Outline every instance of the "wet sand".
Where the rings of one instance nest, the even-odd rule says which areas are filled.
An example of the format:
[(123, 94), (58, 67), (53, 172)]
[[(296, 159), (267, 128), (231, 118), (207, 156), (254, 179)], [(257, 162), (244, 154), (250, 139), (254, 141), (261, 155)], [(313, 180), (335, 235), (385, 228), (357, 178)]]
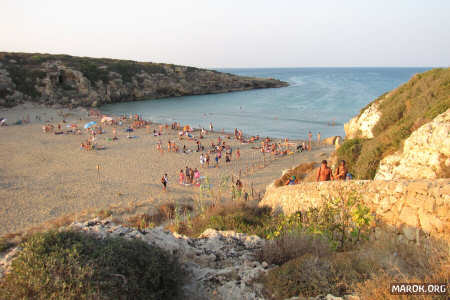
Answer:
[[(266, 153), (266, 167), (262, 167), (262, 153), (250, 148), (260, 146), (260, 144), (243, 144), (233, 139), (224, 139), (233, 149), (233, 158), (231, 163), (226, 164), (223, 156), (219, 168), (201, 168), (199, 158), (201, 154), (194, 151), (189, 154), (167, 152), (167, 140), (175, 141), (180, 148), (186, 143), (187, 149), (196, 150), (195, 142), (184, 139), (180, 141), (176, 130), (164, 130), (163, 135), (156, 138), (144, 128), (131, 133), (138, 138), (128, 139), (125, 130), (126, 126), (118, 127), (117, 132), (119, 140), (109, 141), (112, 136), (112, 126), (105, 126), (106, 133), (98, 136), (97, 144), (105, 146), (105, 150), (90, 151), (80, 150), (80, 144), (89, 137), (84, 131), (81, 136), (72, 134), (56, 135), (42, 132), (42, 126), (47, 119), (56, 126), (63, 118), (69, 123), (75, 123), (81, 126), (87, 122), (99, 119), (88, 117), (86, 109), (54, 109), (31, 104), (26, 104), (10, 109), (0, 110), (0, 117), (6, 117), (9, 124), (29, 115), (32, 122), (28, 124), (0, 127), (0, 234), (21, 231), (30, 226), (70, 213), (74, 213), (89, 209), (101, 209), (113, 205), (118, 206), (145, 201), (155, 206), (168, 201), (190, 203), (199, 193), (199, 187), (178, 185), (178, 172), (187, 166), (199, 169), (202, 176), (207, 176), (213, 187), (217, 187), (224, 176), (237, 175), (242, 169), (242, 180), (249, 190), (251, 185), (255, 192), (263, 196), (266, 186), (281, 175), (282, 170), (290, 168), (304, 162), (319, 161), (329, 156), (333, 148), (329, 146), (323, 146), (310, 152), (299, 153), (278, 158), (274, 161), (268, 158), (272, 156)], [(205, 147), (213, 142), (217, 144), (217, 137), (222, 133), (209, 133), (201, 142)], [(168, 173), (169, 178), (168, 193), (162, 192), (160, 178), (164, 173)], [(160, 139), (164, 150), (163, 155), (157, 151), (156, 144)], [(241, 149), (241, 157), (239, 161), (234, 160), (237, 147)], [(247, 173), (245, 169), (256, 164), (260, 166)], [(100, 177), (97, 171), (97, 165), (100, 165)], [(41, 120), (36, 120), (35, 115), (40, 115)], [(159, 125), (151, 125), (151, 131)], [(211, 155), (212, 163), (215, 155)]]

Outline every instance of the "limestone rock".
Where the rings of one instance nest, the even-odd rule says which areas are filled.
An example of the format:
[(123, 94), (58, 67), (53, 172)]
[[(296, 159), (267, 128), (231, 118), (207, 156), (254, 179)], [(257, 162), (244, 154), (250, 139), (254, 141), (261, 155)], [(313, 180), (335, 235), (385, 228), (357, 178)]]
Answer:
[(374, 127), (380, 118), (381, 114), (378, 109), (379, 105), (379, 102), (374, 102), (367, 107), (360, 115), (353, 118), (347, 123), (344, 124), (344, 128), (346, 135), (346, 139), (359, 138), (357, 137), (364, 138), (373, 138), (374, 136), (372, 132), (373, 127)]
[(449, 176), (450, 164), (450, 108), (447, 111), (439, 115), (432, 121), (422, 126), (411, 134), (411, 136), (405, 140), (403, 150), (394, 154), (387, 156), (381, 161), (375, 177), (376, 180), (407, 179), (417, 179), (421, 178), (425, 179), (444, 178)]

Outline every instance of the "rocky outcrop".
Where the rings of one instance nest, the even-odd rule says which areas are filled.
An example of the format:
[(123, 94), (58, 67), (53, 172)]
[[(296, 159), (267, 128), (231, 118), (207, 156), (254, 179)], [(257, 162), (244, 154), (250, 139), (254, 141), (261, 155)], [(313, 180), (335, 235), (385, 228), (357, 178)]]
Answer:
[(412, 133), (410, 137), (406, 139), (402, 150), (381, 160), (375, 179), (384, 180), (406, 178), (404, 179), (423, 178), (429, 179), (436, 178), (450, 177), (450, 109), (435, 118), (434, 120), (422, 126)]
[(7, 106), (12, 106), (25, 101), (32, 101), (44, 104), (60, 104), (68, 106), (97, 106), (109, 103), (189, 95), (221, 93), (263, 88), (274, 88), (287, 86), (287, 83), (274, 79), (269, 79), (245, 77), (209, 70), (183, 66), (108, 59), (101, 59), (78, 57), (63, 55), (31, 54), (0, 52), (0, 105)]
[[(255, 257), (256, 252), (264, 245), (266, 241), (256, 236), (251, 236), (230, 231), (218, 231), (211, 229), (206, 230), (199, 238), (191, 238), (164, 230), (160, 227), (141, 231), (115, 224), (107, 220), (96, 219), (82, 223), (73, 223), (69, 228), (73, 230), (80, 230), (93, 234), (99, 238), (112, 237), (121, 237), (129, 239), (138, 239), (166, 250), (179, 258), (183, 268), (187, 275), (183, 288), (185, 299), (265, 299), (262, 295), (262, 285), (256, 282), (256, 279), (270, 268), (266, 262), (259, 263)], [(0, 257), (0, 279), (3, 272), (7, 271), (15, 255), (21, 250), (19, 246)]]
[(379, 119), (380, 119), (381, 115), (378, 109), (379, 102), (374, 102), (365, 108), (360, 115), (353, 118), (347, 123), (344, 124), (344, 128), (346, 135), (346, 139), (361, 138), (373, 138), (374, 136), (372, 132), (373, 127), (375, 126)]
[(347, 181), (336, 181), (313, 183), (304, 182), (294, 185), (267, 189), (264, 197), (259, 205), (266, 206), (289, 215), (298, 211), (304, 211), (320, 205), (324, 199), (331, 197), (338, 197), (337, 192), (341, 191), (345, 194), (351, 192), (355, 192), (359, 195), (366, 206), (370, 208), (380, 227), (375, 227), (374, 238), (380, 238), (383, 232), (393, 232), (405, 241), (420, 241), (423, 237), (431, 236), (437, 239), (444, 239), (450, 242), (450, 179), (438, 179), (434, 180), (361, 181), (357, 180)]

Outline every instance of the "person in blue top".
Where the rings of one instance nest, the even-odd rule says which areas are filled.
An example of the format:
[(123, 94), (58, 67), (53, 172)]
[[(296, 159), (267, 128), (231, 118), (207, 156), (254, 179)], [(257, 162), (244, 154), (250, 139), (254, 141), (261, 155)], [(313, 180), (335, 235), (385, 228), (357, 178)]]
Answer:
[(296, 180), (296, 176), (291, 176), (290, 178), (286, 183), (286, 185), (295, 185), (297, 183)]

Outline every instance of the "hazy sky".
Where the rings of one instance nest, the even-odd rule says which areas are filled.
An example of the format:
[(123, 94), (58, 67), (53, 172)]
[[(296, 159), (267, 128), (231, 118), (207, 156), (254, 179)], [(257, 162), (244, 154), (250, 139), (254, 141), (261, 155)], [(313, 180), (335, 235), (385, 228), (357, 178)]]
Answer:
[(179, 0), (144, 1), (86, 0), (69, 1), (61, 0), (0, 0), (0, 51), (62, 53), (80, 56), (105, 57), (172, 63), (202, 67), (291, 67), (314, 66), (450, 66), (450, 0), (348, 0), (304, 0), (279, 0), (275, 1), (257, 0)]

